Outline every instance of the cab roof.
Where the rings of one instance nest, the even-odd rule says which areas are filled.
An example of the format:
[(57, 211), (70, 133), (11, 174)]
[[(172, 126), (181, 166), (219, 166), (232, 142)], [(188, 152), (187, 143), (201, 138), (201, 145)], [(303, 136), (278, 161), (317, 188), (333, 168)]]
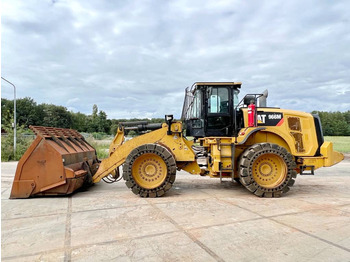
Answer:
[(240, 82), (195, 82), (193, 85), (193, 86), (206, 85), (214, 86), (216, 85), (220, 86), (218, 85), (234, 85), (238, 87), (239, 88), (241, 87), (242, 83)]

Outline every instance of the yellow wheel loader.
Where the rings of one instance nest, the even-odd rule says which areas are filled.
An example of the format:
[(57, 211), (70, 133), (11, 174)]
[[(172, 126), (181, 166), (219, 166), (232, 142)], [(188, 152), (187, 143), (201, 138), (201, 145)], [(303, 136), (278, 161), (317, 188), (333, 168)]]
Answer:
[[(237, 99), (242, 85), (238, 82), (198, 82), (186, 89), (181, 121), (175, 121), (171, 115), (166, 115), (164, 124), (148, 124), (144, 122), (121, 123), (116, 135), (109, 148), (109, 157), (101, 161), (97, 159), (95, 148), (87, 143), (83, 136), (74, 130), (35, 126), (30, 128), (36, 133), (37, 137), (18, 163), (10, 198), (27, 198), (31, 196), (60, 195), (70, 194), (78, 189), (98, 182), (102, 179), (110, 183), (124, 179), (127, 187), (135, 194), (144, 197), (160, 197), (170, 190), (175, 180), (177, 170), (184, 170), (192, 174), (236, 181), (240, 183), (251, 192), (260, 197), (278, 197), (287, 192), (293, 184), (297, 175), (312, 174), (318, 168), (331, 166), (339, 162), (344, 158), (342, 154), (334, 151), (332, 142), (324, 142), (320, 120), (316, 115), (266, 106), (267, 91), (261, 94), (248, 94), (241, 100)], [(127, 129), (136, 129), (146, 133), (125, 142), (123, 132)]]

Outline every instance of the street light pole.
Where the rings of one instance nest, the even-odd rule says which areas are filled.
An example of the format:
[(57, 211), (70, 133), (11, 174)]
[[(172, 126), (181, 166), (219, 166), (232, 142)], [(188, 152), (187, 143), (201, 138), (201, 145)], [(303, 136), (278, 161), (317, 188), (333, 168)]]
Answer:
[(15, 85), (6, 79), (2, 77), (0, 78), (2, 79), (14, 87), (14, 159), (16, 156), (16, 89)]

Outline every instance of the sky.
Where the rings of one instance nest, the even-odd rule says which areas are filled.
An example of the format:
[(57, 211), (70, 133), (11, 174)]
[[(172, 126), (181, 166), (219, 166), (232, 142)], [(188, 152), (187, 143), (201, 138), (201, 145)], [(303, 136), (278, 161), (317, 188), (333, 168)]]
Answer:
[[(185, 88), (199, 81), (219, 81), (242, 82), (241, 98), (247, 93), (260, 93), (268, 88), (268, 106), (277, 106), (282, 108), (310, 112), (314, 110), (327, 111), (350, 111), (350, 1), (307, 1), (238, 1), (216, 0), (133, 1), (15, 0), (1, 0), (1, 75), (16, 85), (18, 98), (31, 97), (38, 103), (49, 103), (65, 106), (70, 111), (91, 114), (94, 103), (107, 114), (108, 118), (143, 118), (162, 117), (166, 114), (173, 114), (178, 119), (181, 114)], [(13, 99), (13, 87), (1, 80), (1, 97)]]

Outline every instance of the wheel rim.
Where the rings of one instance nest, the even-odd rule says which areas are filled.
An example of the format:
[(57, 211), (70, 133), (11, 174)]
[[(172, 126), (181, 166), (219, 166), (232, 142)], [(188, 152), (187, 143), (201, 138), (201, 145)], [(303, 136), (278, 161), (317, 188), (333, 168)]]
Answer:
[(283, 159), (279, 156), (274, 154), (263, 154), (257, 158), (254, 162), (252, 166), (252, 174), (255, 181), (261, 186), (267, 188), (275, 188), (282, 184), (286, 180), (287, 176), (287, 166)]
[(162, 158), (162, 157), (152, 153), (146, 153), (138, 157), (134, 162), (132, 166), (132, 175), (136, 183), (140, 186), (147, 189), (151, 189), (156, 188), (162, 184), (165, 180), (167, 175), (167, 168), (166, 164)]

